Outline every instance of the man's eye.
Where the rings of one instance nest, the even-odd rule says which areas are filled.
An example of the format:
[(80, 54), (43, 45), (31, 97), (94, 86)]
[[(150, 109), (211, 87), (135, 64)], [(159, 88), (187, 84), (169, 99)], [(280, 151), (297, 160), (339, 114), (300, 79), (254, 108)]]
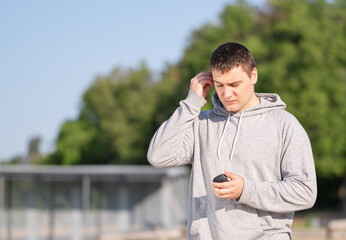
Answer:
[(215, 85), (218, 87), (222, 87), (223, 86), (219, 84)]

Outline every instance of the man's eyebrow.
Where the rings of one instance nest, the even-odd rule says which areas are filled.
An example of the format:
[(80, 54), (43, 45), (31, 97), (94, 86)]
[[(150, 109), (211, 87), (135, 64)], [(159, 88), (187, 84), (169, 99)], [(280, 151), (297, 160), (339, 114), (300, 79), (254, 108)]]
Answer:
[[(241, 82), (243, 80), (236, 80), (234, 81), (226, 84), (233, 84)], [(216, 80), (212, 79), (212, 81), (220, 84), (224, 84)]]
[(213, 79), (212, 79), (213, 82), (219, 83), (221, 83), (217, 81)]

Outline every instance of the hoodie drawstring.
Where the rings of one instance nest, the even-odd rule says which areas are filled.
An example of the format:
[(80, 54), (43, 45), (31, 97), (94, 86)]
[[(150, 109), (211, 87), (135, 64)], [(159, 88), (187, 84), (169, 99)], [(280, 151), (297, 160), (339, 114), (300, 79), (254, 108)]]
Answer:
[[(234, 152), (237, 139), (239, 134), (243, 113), (244, 112), (241, 112), (238, 123), (236, 131), (236, 134), (232, 145), (232, 149), (230, 157), (230, 160), (232, 160)], [(221, 144), (225, 134), (228, 124), (230, 120), (230, 116), (232, 116), (229, 114), (220, 139), (218, 146), (217, 152), (217, 156), (220, 161), (220, 152)]]
[(229, 113), (228, 119), (227, 117), (226, 123), (223, 130), (221, 137), (219, 141), (217, 152), (217, 155), (219, 161), (220, 159), (220, 150), (222, 141), (228, 125), (230, 118), (231, 115)]

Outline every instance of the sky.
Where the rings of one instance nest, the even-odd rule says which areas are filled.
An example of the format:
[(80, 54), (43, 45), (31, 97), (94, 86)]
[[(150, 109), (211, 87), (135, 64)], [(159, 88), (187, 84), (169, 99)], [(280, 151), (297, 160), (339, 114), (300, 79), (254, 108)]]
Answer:
[[(0, 161), (7, 160), (16, 156), (26, 156), (29, 140), (34, 137), (41, 137), (41, 152), (45, 154), (54, 151), (56, 139), (63, 122), (77, 118), (80, 108), (82, 95), (93, 82), (96, 76), (109, 74), (115, 67), (134, 68), (138, 67), (141, 61), (145, 61), (151, 70), (158, 73), (163, 70), (167, 63), (175, 63), (179, 61), (193, 31), (208, 23), (216, 23), (226, 4), (234, 2), (227, 0), (205, 0), (193, 1), (180, 0), (168, 1), (150, 0), (146, 1), (140, 0), (117, 1), (113, 0), (90, 1), (86, 0), (33, 1), (17, 0), (0, 0), (0, 141)], [(251, 1), (251, 4), (260, 6), (265, 0)]]

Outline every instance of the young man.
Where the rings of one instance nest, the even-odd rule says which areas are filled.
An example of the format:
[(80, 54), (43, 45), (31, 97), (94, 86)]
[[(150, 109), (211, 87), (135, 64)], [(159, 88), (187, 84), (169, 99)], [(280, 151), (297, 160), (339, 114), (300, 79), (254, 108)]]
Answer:
[[(191, 80), (190, 90), (186, 99), (180, 102), (180, 106), (174, 113), (155, 133), (148, 150), (148, 159), (151, 164), (158, 168), (192, 164), (189, 197), (188, 230), (189, 239), (213, 239), (256, 240), (260, 239), (283, 240), (292, 239), (291, 228), (294, 212), (313, 207), (317, 194), (314, 161), (308, 136), (296, 118), (285, 110), (286, 105), (277, 94), (258, 94), (253, 90), (258, 76), (253, 57), (247, 48), (237, 43), (227, 43), (218, 47), (211, 56), (210, 63), (211, 72), (202, 72)], [(205, 97), (213, 84), (216, 91), (213, 96), (214, 109), (201, 112), (201, 108), (206, 102)], [(227, 176), (228, 182), (213, 182), (214, 177), (222, 173)]]

